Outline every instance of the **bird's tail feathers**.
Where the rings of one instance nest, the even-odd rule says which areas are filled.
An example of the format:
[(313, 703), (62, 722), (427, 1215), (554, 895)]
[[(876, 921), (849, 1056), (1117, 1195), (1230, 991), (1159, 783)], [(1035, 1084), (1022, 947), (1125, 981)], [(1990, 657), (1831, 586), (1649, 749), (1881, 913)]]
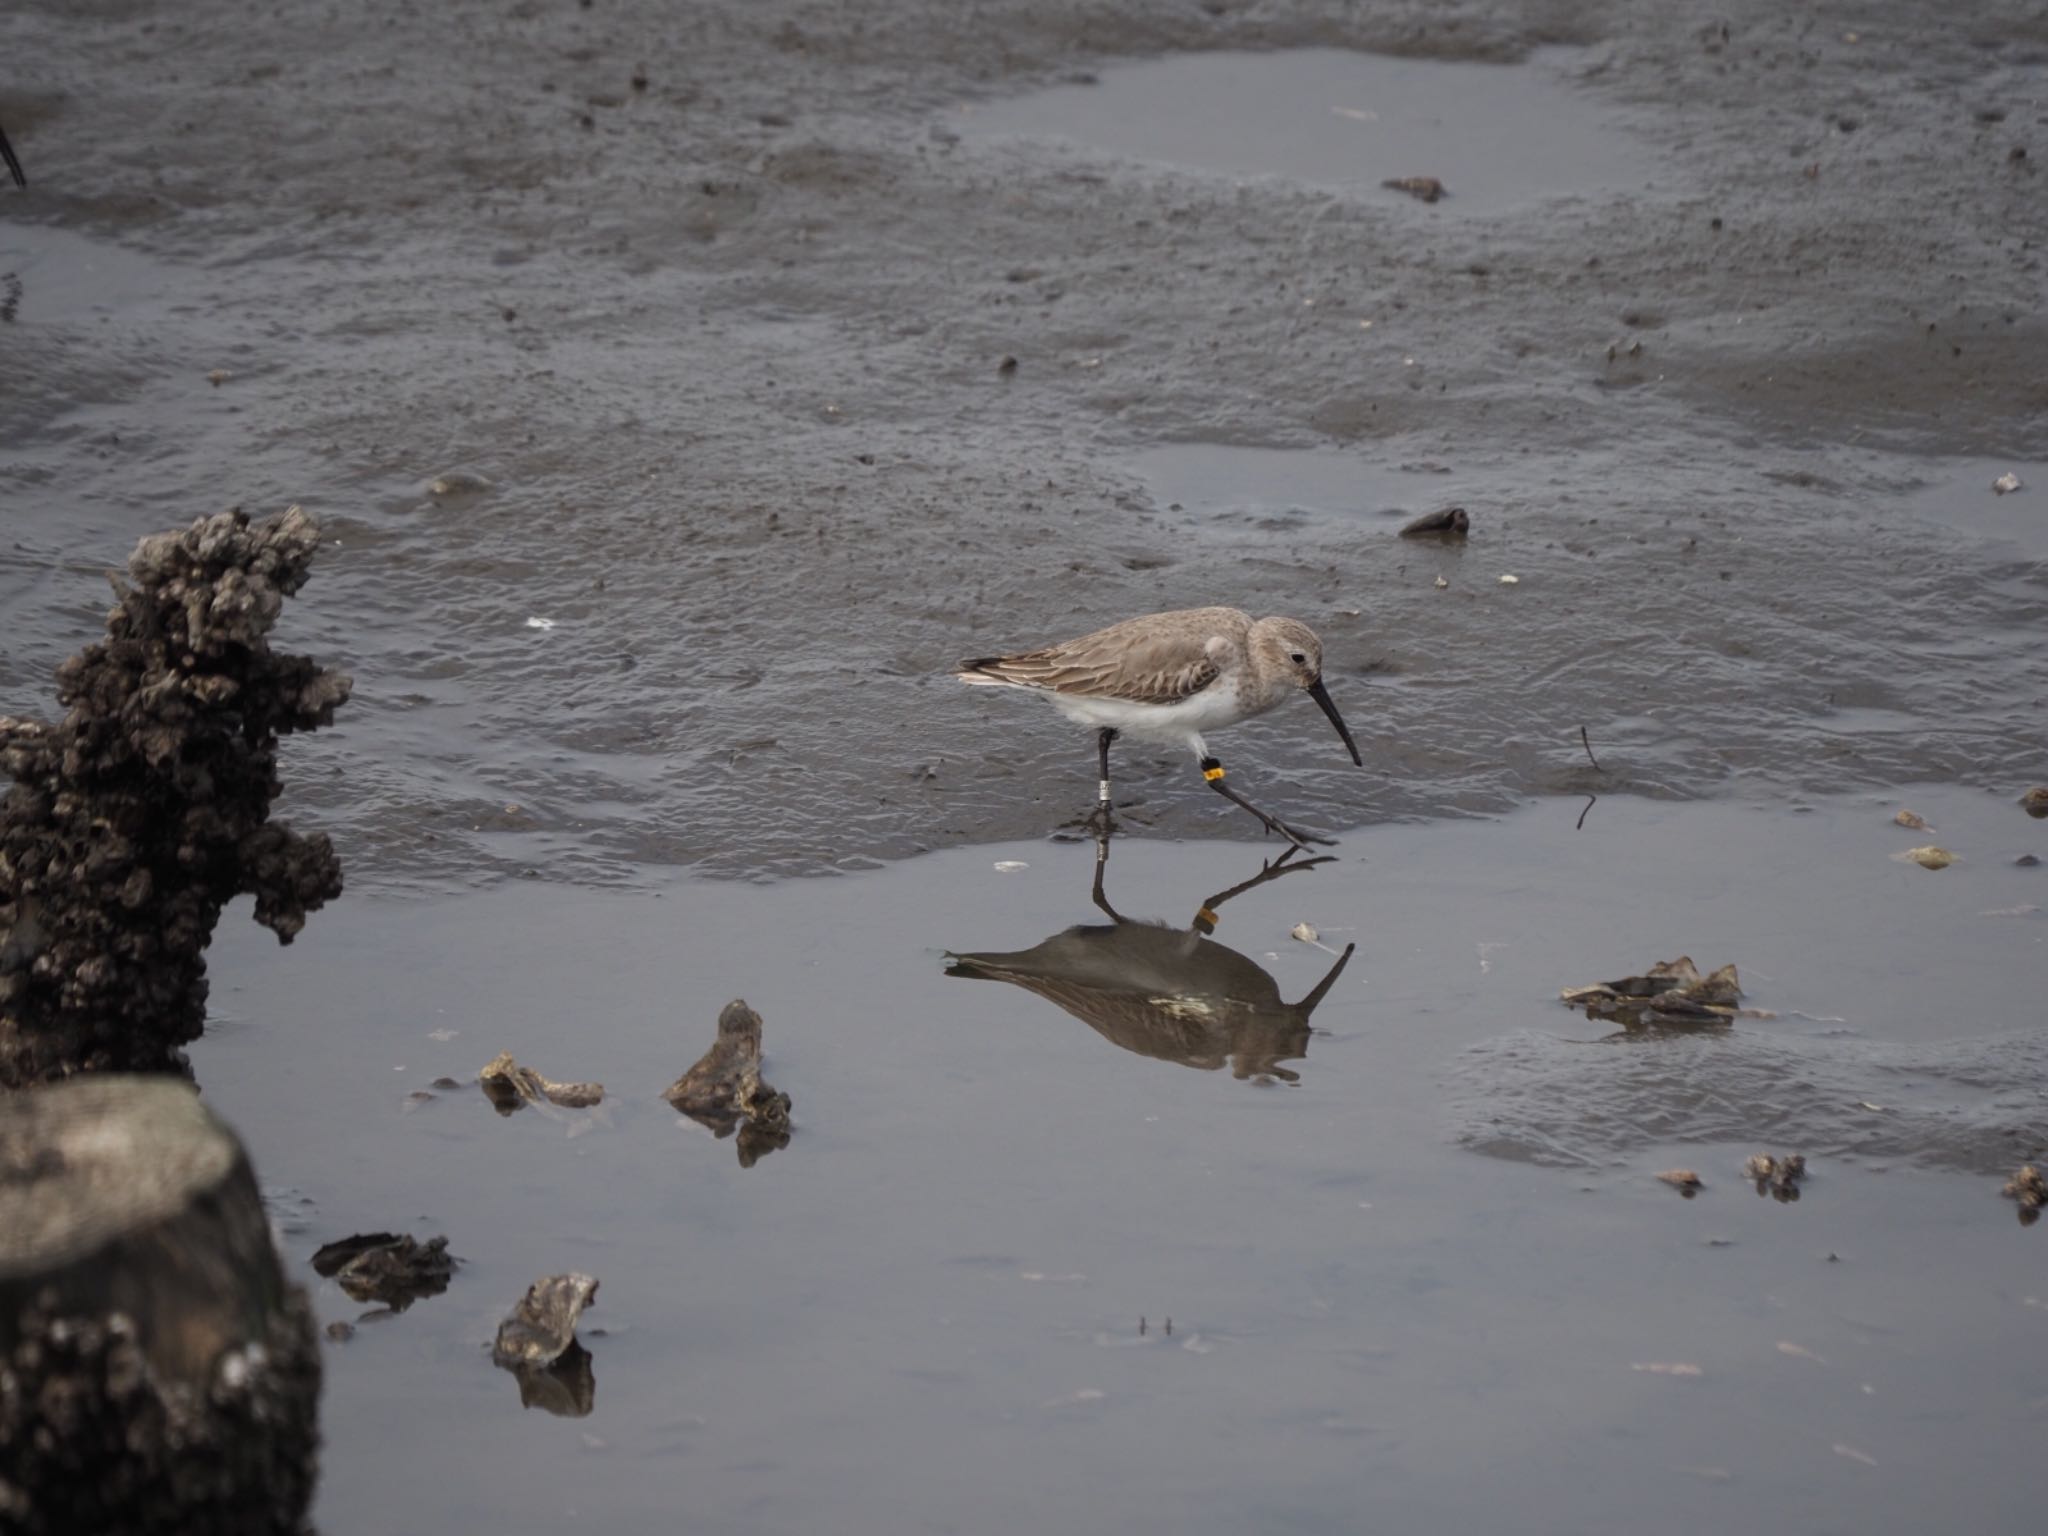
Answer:
[(968, 685), (985, 686), (1026, 687), (1030, 685), (991, 669), (1000, 667), (1007, 658), (991, 657), (963, 661), (955, 675), (958, 680)]

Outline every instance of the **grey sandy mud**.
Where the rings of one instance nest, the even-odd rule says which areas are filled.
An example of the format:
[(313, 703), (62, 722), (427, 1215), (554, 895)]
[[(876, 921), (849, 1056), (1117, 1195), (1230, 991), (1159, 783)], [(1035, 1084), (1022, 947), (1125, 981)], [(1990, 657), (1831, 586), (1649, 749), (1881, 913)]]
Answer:
[[(2043, 618), (2041, 568), (2010, 536), (2033, 492), (2005, 498), (1991, 527), (1929, 507), (1916, 456), (2034, 466), (2048, 457), (2039, 299), (2048, 210), (2028, 143), (2039, 20), (1956, 21), (1945, 8), (1723, 8), (1707, 21), (1648, 8), (1229, 7), (1131, 3), (1083, 22), (1018, 0), (955, 28), (927, 3), (838, 12), (765, 6), (436, 7), (365, 28), (351, 16), (250, 19), (236, 7), (17, 7), (0, 86), (35, 185), (0, 207), (0, 271), (19, 278), (0, 402), (2, 706), (30, 693), (99, 599), (82, 577), (176, 510), (302, 500), (337, 540), (295, 636), (365, 679), (349, 734), (309, 745), (307, 798), (348, 841), (357, 889), (440, 888), (486, 871), (629, 883), (647, 861), (746, 875), (855, 868), (920, 848), (1037, 832), (1085, 795), (1087, 762), (1067, 733), (960, 699), (940, 673), (957, 656), (1218, 597), (1314, 623), (1379, 771), (1364, 784), (1302, 733), (1247, 743), (1248, 767), (1289, 776), (1310, 824), (1491, 811), (1578, 783), (1570, 733), (1591, 724), (1629, 789), (1654, 795), (2041, 777), (2041, 654), (2011, 642)], [(1136, 159), (974, 128), (1037, 89), (1115, 93), (1127, 66), (1280, 69), (1298, 55), (1319, 128), (1371, 129), (1326, 109), (1402, 111), (1317, 75), (1333, 49), (1382, 49), (1409, 72), (1496, 70), (1539, 127), (1592, 135), (1632, 169), (1467, 213), (1366, 189)], [(1170, 443), (1318, 452), (1352, 483), (1326, 504), (1200, 507), (1149, 481), (1136, 456)], [(1484, 535), (1460, 554), (1401, 547), (1377, 514), (1448, 494), (1471, 507)], [(1161, 757), (1145, 765), (1143, 818), (1176, 835), (1228, 825)], [(1477, 109), (1442, 124), (1463, 157), (1503, 120)], [(204, 56), (217, 111), (155, 61)], [(454, 469), (488, 482), (448, 497), (428, 483)]]

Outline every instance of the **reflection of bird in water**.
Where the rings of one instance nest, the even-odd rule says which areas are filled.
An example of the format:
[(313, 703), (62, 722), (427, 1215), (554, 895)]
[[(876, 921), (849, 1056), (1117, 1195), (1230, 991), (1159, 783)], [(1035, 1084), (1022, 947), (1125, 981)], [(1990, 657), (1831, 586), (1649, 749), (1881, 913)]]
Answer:
[(1327, 856), (1295, 862), (1295, 848), (1245, 882), (1206, 899), (1188, 929), (1126, 919), (1111, 907), (1103, 890), (1108, 841), (1099, 839), (1093, 899), (1114, 921), (1109, 925), (1076, 925), (1022, 952), (951, 954), (947, 975), (1009, 982), (1053, 1002), (1114, 1044), (1134, 1053), (1213, 1071), (1229, 1063), (1236, 1078), (1298, 1082), (1299, 1074), (1279, 1064), (1305, 1057), (1311, 1032), (1310, 1017), (1341, 974), (1356, 945), (1349, 945), (1318, 984), (1294, 1005), (1285, 1002), (1273, 977), (1252, 960), (1212, 939), (1221, 904), (1259, 884), (1330, 861)]

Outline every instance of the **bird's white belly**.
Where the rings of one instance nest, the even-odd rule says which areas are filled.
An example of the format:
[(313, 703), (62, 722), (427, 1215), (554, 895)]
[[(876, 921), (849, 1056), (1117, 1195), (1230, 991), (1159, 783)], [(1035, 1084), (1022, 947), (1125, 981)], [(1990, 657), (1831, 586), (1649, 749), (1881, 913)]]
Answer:
[(1110, 727), (1137, 737), (1183, 744), (1209, 730), (1231, 725), (1253, 712), (1246, 709), (1228, 677), (1186, 700), (1166, 705), (1054, 693), (1048, 695), (1067, 718), (1091, 727)]

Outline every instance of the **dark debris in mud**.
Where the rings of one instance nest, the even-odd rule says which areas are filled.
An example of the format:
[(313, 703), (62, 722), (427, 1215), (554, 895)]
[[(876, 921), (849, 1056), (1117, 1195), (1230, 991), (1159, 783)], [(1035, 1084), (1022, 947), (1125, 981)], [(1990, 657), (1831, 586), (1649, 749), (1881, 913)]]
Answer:
[(320, 1276), (333, 1279), (352, 1300), (383, 1305), (394, 1312), (403, 1312), (416, 1301), (444, 1293), (451, 1281), (457, 1260), (447, 1252), (448, 1238), (436, 1235), (423, 1243), (408, 1235), (375, 1233), (355, 1236), (325, 1245), (312, 1256), (311, 1265)]
[(184, 1071), (183, 1045), (202, 1034), (207, 994), (204, 951), (223, 906), (238, 894), (255, 895), (255, 917), (288, 944), (311, 912), (341, 892), (341, 866), (326, 835), (303, 836), (268, 818), (276, 795), (278, 738), (329, 724), (350, 691), (350, 679), (303, 656), (273, 653), (267, 641), (287, 597), (302, 587), (320, 540), (316, 523), (296, 507), (259, 524), (232, 510), (142, 541), (115, 587), (106, 636), (57, 668), (58, 697), (68, 711), (58, 724), (0, 716), (0, 770), (14, 781), (0, 804), (0, 1087), (16, 1088), (85, 1071)]
[(494, 1361), (506, 1366), (544, 1366), (556, 1360), (574, 1343), (576, 1325), (583, 1311), (592, 1304), (600, 1283), (591, 1276), (573, 1272), (544, 1278), (530, 1286), (510, 1315), (501, 1323), (493, 1349)]
[(1415, 518), (1398, 530), (1401, 538), (1438, 539), (1448, 541), (1465, 539), (1470, 533), (1470, 519), (1467, 510), (1461, 506), (1453, 506)]
[(594, 1403), (594, 1373), (590, 1354), (576, 1338), (575, 1328), (583, 1312), (592, 1304), (600, 1283), (589, 1275), (573, 1272), (543, 1278), (531, 1285), (508, 1317), (501, 1322), (492, 1350), (493, 1362), (519, 1379), (522, 1407), (537, 1407), (558, 1416), (577, 1417), (588, 1415)]
[(742, 1167), (750, 1167), (763, 1156), (787, 1146), (790, 1139), (791, 1098), (765, 1082), (760, 1074), (763, 1021), (743, 1000), (734, 999), (719, 1014), (717, 1038), (711, 1048), (661, 1095), (680, 1113), (714, 1131), (720, 1139), (736, 1134), (738, 1156)]
[(1582, 1009), (1588, 1018), (1621, 1024), (1625, 1029), (1726, 1027), (1739, 1016), (1764, 1016), (1740, 1008), (1741, 989), (1735, 965), (1726, 965), (1703, 978), (1688, 955), (1657, 963), (1644, 974), (1585, 986), (1565, 988), (1558, 994), (1565, 1005)]
[(2018, 1218), (2022, 1226), (2031, 1226), (2039, 1220), (2042, 1207), (2048, 1204), (2048, 1179), (2032, 1163), (2021, 1167), (2000, 1191), (2006, 1199), (2014, 1200), (2018, 1208)]
[(604, 1097), (603, 1085), (592, 1082), (556, 1082), (517, 1062), (509, 1052), (503, 1052), (479, 1072), (479, 1085), (500, 1115), (508, 1116), (530, 1104), (549, 1102), (568, 1108), (589, 1108), (600, 1104)]
[(1435, 204), (1449, 194), (1439, 178), (1426, 176), (1411, 176), (1384, 180), (1381, 185), (1388, 189), (1403, 192), (1427, 204)]
[(1806, 1171), (1806, 1158), (1799, 1154), (1776, 1155), (1756, 1154), (1745, 1160), (1743, 1172), (1746, 1179), (1750, 1180), (1759, 1196), (1768, 1195), (1781, 1203), (1797, 1202), (1801, 1195), (1801, 1187)]

